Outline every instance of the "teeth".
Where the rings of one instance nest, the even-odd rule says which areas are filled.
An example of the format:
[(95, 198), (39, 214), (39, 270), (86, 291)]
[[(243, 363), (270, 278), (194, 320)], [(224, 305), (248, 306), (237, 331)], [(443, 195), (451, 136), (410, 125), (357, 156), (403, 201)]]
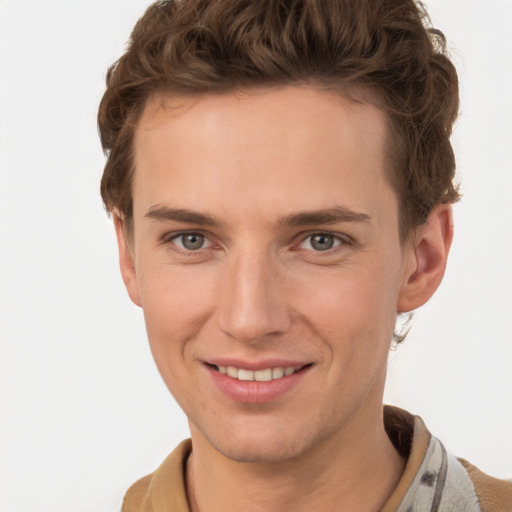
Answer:
[(272, 378), (275, 379), (280, 378), (284, 376), (284, 368), (280, 367), (276, 368), (273, 368), (272, 371)]
[(254, 374), (254, 380), (263, 382), (272, 380), (272, 369), (268, 369), (255, 371)]
[(238, 378), (238, 369), (233, 367), (227, 367), (227, 375), (234, 378)]
[(296, 371), (295, 367), (283, 367), (269, 368), (255, 371), (243, 369), (239, 369), (231, 366), (218, 366), (219, 373), (223, 374), (242, 381), (254, 381), (265, 382), (291, 375)]
[(254, 371), (239, 369), (238, 372), (238, 380), (249, 381), (253, 381), (254, 379)]

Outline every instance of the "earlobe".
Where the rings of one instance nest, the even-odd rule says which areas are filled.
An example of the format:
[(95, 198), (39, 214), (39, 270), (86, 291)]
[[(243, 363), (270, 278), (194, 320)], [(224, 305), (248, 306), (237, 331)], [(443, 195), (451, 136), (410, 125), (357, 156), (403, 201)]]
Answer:
[(133, 249), (130, 245), (131, 242), (127, 240), (127, 235), (124, 222), (118, 213), (114, 212), (113, 215), (114, 224), (117, 238), (119, 254), (119, 261), (122, 278), (128, 292), (129, 296), (133, 303), (142, 308), (140, 297), (134, 262)]
[(440, 285), (446, 268), (447, 260), (453, 236), (453, 225), (452, 208), (450, 204), (443, 204), (437, 206), (430, 214), (426, 222), (418, 228), (411, 242), (411, 246), (406, 249), (410, 263), (405, 273), (397, 305), (397, 312), (409, 312), (425, 304), (432, 296)]

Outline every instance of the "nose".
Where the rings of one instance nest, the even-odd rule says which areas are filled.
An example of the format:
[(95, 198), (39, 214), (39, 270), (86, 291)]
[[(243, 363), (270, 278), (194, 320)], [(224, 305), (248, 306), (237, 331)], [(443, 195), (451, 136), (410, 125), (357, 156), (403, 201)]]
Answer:
[(231, 338), (248, 343), (256, 343), (268, 338), (285, 333), (289, 329), (291, 322), (291, 317), (286, 296), (279, 273), (278, 264), (270, 255), (248, 251), (228, 257), (218, 284), (217, 316), (219, 328)]

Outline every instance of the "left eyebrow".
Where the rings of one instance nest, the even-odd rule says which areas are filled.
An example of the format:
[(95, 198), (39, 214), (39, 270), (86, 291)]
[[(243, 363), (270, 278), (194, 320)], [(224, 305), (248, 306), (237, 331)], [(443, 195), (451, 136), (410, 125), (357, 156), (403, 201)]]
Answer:
[(208, 213), (198, 212), (187, 209), (177, 209), (162, 205), (154, 205), (148, 209), (144, 217), (162, 221), (175, 221), (214, 227), (220, 224), (213, 216)]
[(344, 222), (367, 223), (371, 221), (371, 217), (365, 213), (360, 213), (341, 206), (337, 206), (333, 208), (319, 210), (298, 212), (284, 217), (280, 219), (279, 224), (284, 227), (294, 227), (306, 225), (331, 224), (339, 222)]

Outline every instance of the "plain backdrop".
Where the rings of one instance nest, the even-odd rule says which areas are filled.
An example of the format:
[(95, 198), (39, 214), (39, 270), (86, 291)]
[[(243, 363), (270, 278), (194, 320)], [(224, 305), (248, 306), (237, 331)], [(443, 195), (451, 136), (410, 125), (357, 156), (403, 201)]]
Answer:
[[(154, 470), (179, 441), (188, 436), (186, 420), (162, 383), (149, 353), (141, 311), (130, 303), (119, 276), (114, 232), (101, 204), (98, 188), (104, 160), (97, 135), (95, 118), (107, 66), (121, 54), (132, 27), (149, 2), (142, 0), (0, 1), (0, 512), (118, 512), (125, 489), (138, 478)], [(412, 331), (404, 345), (390, 354), (386, 400), (421, 415), (429, 428), (454, 454), (465, 457), (491, 475), (512, 478), (512, 93), (512, 2), (508, 0), (434, 0), (427, 2), (435, 25), (445, 32), (461, 78), (462, 106), (454, 137), (463, 201), (455, 207), (456, 235), (445, 281), (432, 301), (416, 314)]]

